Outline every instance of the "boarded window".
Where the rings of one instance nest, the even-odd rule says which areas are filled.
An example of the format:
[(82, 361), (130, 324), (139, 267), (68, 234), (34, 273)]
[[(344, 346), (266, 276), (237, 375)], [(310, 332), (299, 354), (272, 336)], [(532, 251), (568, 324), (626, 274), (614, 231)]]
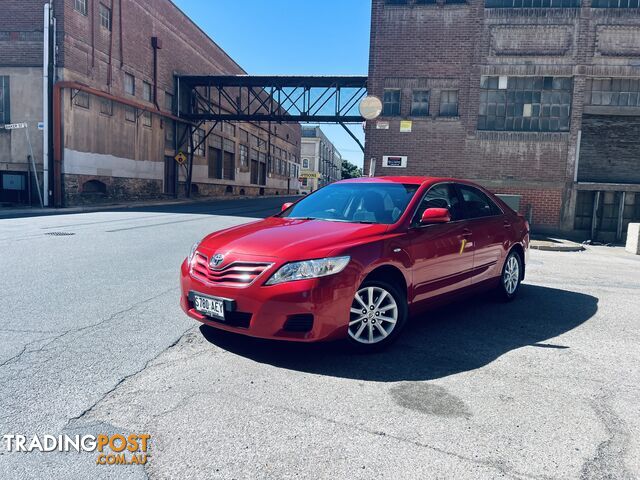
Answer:
[(135, 78), (132, 74), (124, 73), (124, 83), (125, 93), (131, 95), (135, 95)]
[(100, 113), (106, 115), (110, 116), (113, 115), (113, 102), (109, 99), (102, 98), (100, 101)]
[(90, 106), (89, 94), (86, 92), (78, 90), (73, 90), (73, 104), (80, 107), (88, 109)]

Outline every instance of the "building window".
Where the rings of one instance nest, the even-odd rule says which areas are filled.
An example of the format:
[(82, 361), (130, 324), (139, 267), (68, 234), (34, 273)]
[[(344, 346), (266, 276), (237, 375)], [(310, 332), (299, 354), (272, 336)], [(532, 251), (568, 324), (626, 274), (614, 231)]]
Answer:
[(152, 125), (152, 116), (151, 112), (145, 111), (144, 111), (142, 115), (143, 121), (143, 125), (147, 127), (151, 127)]
[(102, 98), (100, 102), (100, 113), (105, 115), (112, 116), (113, 114), (113, 103), (110, 99)]
[(383, 106), (383, 116), (400, 116), (401, 110), (401, 91), (398, 89), (384, 89)]
[(240, 165), (243, 169), (244, 168), (248, 167), (248, 147), (245, 145), (240, 144), (239, 148), (240, 160)]
[(442, 90), (440, 96), (440, 104), (439, 115), (442, 116), (450, 116), (448, 117), (458, 116), (458, 90)]
[(227, 139), (223, 139), (223, 178), (229, 180), (235, 180), (235, 142)]
[(10, 123), (10, 115), (9, 113), (10, 109), (9, 86), (9, 76), (0, 76), (0, 123), (7, 124), (5, 123)]
[(306, 178), (302, 178), (301, 182), (301, 186), (306, 187), (308, 186), (308, 179)]
[(166, 120), (164, 126), (165, 148), (173, 150), (174, 148), (175, 125), (174, 121), (170, 120)]
[(485, 7), (490, 8), (580, 8), (580, 0), (485, 0)]
[(208, 168), (208, 174), (209, 178), (222, 179), (223, 157), (222, 142), (222, 138), (217, 135), (211, 135), (211, 146), (209, 147)]
[(591, 8), (636, 8), (640, 7), (640, 2), (637, 0), (592, 0)]
[(125, 114), (125, 120), (129, 121), (130, 122), (136, 122), (137, 120), (137, 112), (136, 108), (126, 105), (124, 106)]
[(88, 109), (90, 108), (89, 94), (86, 92), (78, 90), (73, 90), (72, 97), (73, 95), (73, 105)]
[(304, 137), (311, 138), (315, 138), (317, 134), (316, 131), (316, 127), (303, 127), (301, 132), (301, 136)]
[(227, 122), (224, 122), (223, 125), (223, 132), (231, 136), (235, 137), (235, 133), (236, 131), (235, 126)]
[(99, 5), (99, 14), (100, 22), (101, 26), (110, 31), (111, 31), (112, 19), (112, 13), (110, 9), (101, 3)]
[(572, 89), (573, 83), (571, 77), (507, 77), (483, 76), (481, 80), (480, 101), (478, 124), (478, 130), (533, 131), (568, 131), (570, 124), (570, 109), (572, 98)]
[(590, 88), (588, 84), (587, 89), (591, 91), (588, 100), (588, 104), (596, 106), (627, 106), (636, 107), (640, 106), (640, 79), (607, 78), (605, 79), (595, 79), (588, 81), (591, 83)]
[(240, 140), (247, 144), (249, 143), (249, 133), (246, 131), (241, 129), (239, 137), (240, 137)]
[(143, 81), (143, 99), (148, 102), (152, 102), (152, 91), (151, 84), (145, 81)]
[(124, 84), (125, 92), (126, 94), (134, 96), (135, 94), (135, 78), (132, 74), (124, 73)]
[(419, 91), (414, 91), (412, 100), (411, 115), (414, 116), (429, 116), (429, 106), (430, 92), (427, 90), (421, 90)]
[[(194, 141), (193, 139), (195, 149), (194, 154), (200, 156), (205, 156), (205, 150), (206, 152), (205, 143), (205, 131), (202, 129), (197, 129), (194, 136)], [(220, 137), (215, 136), (219, 139)]]
[(166, 111), (171, 112), (173, 112), (174, 108), (174, 98), (172, 94), (167, 92), (165, 92), (165, 107)]
[(309, 159), (304, 158), (302, 162), (302, 168), (305, 169), (309, 169)]
[(75, 0), (74, 5), (74, 9), (83, 15), (87, 16), (87, 0)]

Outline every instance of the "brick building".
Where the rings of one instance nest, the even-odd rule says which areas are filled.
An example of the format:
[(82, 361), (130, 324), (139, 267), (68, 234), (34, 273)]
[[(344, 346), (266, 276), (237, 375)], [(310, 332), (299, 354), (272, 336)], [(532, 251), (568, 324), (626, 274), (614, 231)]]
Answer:
[[(44, 0), (3, 0), (0, 19), (0, 124), (27, 122), (40, 182), (43, 176), (43, 158), (49, 150), (49, 188), (53, 193), (51, 203), (74, 204), (98, 200), (152, 198), (183, 193), (186, 170), (173, 159), (179, 151), (189, 154), (189, 143), (183, 134), (188, 126), (176, 117), (180, 95), (175, 74), (247, 74), (240, 66), (169, 0), (54, 0), (50, 2), (56, 25), (51, 36), (57, 47), (50, 53), (53, 62), (50, 109), (52, 113), (46, 125), (51, 138), (49, 149), (43, 147), (43, 134), (37, 123), (43, 120), (43, 90)], [(202, 195), (242, 195), (279, 194), (297, 190), (300, 158), (300, 125), (234, 124), (220, 123), (203, 144), (194, 149), (193, 190)], [(0, 188), (0, 200), (15, 203), (29, 201), (24, 191), (18, 193), (15, 179), (22, 176), (24, 188), (35, 186), (26, 177), (28, 151), (23, 130), (0, 130), (0, 174), (10, 188)], [(196, 142), (202, 139), (212, 125), (204, 124), (195, 133)]]
[(375, 160), (376, 175), (419, 174), (455, 176), (473, 179), (497, 193), (519, 195), (521, 212), (528, 215), (537, 231), (572, 231), (586, 238), (612, 240), (623, 235), (630, 220), (640, 221), (640, 11), (636, 0), (394, 0), (373, 0), (369, 91), (383, 100), (384, 113), (377, 121), (367, 122), (365, 172), (369, 171), (371, 159)]

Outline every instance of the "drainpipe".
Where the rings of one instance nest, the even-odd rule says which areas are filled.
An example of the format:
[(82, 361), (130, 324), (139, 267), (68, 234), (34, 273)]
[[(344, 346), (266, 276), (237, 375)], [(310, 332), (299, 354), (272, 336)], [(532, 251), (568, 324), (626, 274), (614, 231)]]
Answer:
[(50, 53), (50, 33), (51, 11), (51, 3), (44, 4), (44, 10), (43, 55), (43, 113), (43, 193), (43, 205), (48, 208), (49, 205), (49, 109), (49, 75)]

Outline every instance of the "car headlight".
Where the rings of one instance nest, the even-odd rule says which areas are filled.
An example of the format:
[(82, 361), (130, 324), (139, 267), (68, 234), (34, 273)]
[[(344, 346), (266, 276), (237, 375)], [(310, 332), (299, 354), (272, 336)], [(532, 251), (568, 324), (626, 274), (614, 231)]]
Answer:
[(349, 256), (337, 257), (309, 260), (289, 263), (282, 266), (266, 283), (266, 285), (273, 285), (291, 281), (316, 278), (332, 275), (341, 272), (348, 264), (350, 260)]
[(195, 242), (191, 248), (187, 259), (187, 263), (190, 265), (196, 252), (198, 247), (200, 243), (200, 241), (196, 242)]

